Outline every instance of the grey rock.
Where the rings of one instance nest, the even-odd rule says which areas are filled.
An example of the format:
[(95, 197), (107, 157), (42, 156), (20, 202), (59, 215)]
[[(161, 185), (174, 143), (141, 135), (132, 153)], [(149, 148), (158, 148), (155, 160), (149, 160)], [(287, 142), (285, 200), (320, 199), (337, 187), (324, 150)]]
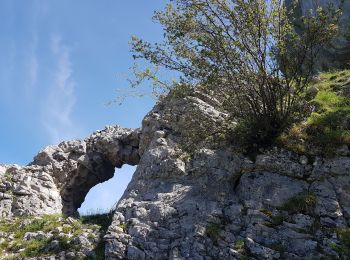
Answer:
[(237, 189), (239, 197), (243, 200), (245, 205), (249, 207), (252, 207), (257, 209), (262, 208), (269, 206), (277, 207), (282, 205), (286, 201), (297, 194), (307, 190), (308, 185), (305, 181), (299, 180), (273, 173), (267, 172), (255, 172), (253, 173), (247, 173), (242, 176), (239, 184)]
[(127, 257), (128, 259), (133, 260), (144, 260), (145, 258), (145, 253), (138, 248), (134, 246), (130, 246), (129, 248), (128, 246)]
[[(328, 4), (333, 4), (337, 8), (341, 8), (342, 14), (338, 22), (338, 24), (340, 31), (337, 37), (331, 42), (330, 46), (326, 46), (321, 52), (317, 61), (316, 60), (316, 65), (319, 70), (324, 70), (341, 69), (348, 68), (350, 63), (350, 42), (349, 38), (350, 32), (350, 2), (346, 0), (300, 0), (297, 5), (297, 9), (294, 15), (294, 17), (298, 18), (302, 15), (309, 15), (310, 9), (315, 10), (319, 7), (326, 8), (328, 7)], [(286, 2), (289, 6), (292, 0), (287, 0)]]

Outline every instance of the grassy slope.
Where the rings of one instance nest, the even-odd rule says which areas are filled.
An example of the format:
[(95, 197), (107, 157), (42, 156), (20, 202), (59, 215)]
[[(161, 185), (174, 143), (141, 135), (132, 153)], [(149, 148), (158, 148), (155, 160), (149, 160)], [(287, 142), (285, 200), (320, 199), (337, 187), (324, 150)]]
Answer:
[(310, 87), (319, 89), (316, 97), (311, 101), (314, 106), (314, 111), (307, 120), (299, 124), (295, 125), (285, 133), (280, 136), (279, 141), (281, 144), (289, 149), (301, 154), (312, 155), (321, 155), (329, 157), (334, 155), (339, 148), (345, 145), (350, 145), (350, 87), (350, 70), (343, 70), (345, 71), (322, 73), (320, 79), (313, 83)]
[[(12, 219), (5, 219), (0, 221), (0, 232), (6, 235), (0, 241), (0, 259), (17, 259), (23, 257), (30, 257), (52, 255), (59, 253), (48, 249), (50, 244), (54, 240), (59, 241), (60, 251), (78, 251), (80, 250), (70, 243), (75, 238), (82, 234), (87, 230), (95, 230), (102, 235), (104, 235), (111, 221), (111, 214), (94, 214), (96, 215), (84, 216), (79, 219), (66, 218), (58, 215), (47, 215), (40, 217), (19, 217)], [(95, 250), (96, 256), (92, 259), (104, 259), (104, 241), (96, 237), (92, 233), (87, 237), (92, 243), (96, 245)], [(25, 241), (24, 237), (27, 232), (37, 232), (41, 231), (52, 234), (51, 238), (30, 239)]]

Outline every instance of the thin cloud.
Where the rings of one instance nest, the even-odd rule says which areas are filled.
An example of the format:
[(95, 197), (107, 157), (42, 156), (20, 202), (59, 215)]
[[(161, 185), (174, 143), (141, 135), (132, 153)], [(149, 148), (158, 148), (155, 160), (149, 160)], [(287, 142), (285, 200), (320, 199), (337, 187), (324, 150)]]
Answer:
[(74, 90), (76, 84), (72, 76), (73, 71), (70, 57), (69, 48), (62, 42), (62, 38), (58, 35), (53, 35), (51, 39), (51, 51), (56, 62), (55, 69), (53, 74), (52, 85), (51, 84), (46, 100), (42, 122), (50, 137), (51, 143), (57, 143), (63, 140), (71, 138), (76, 135), (76, 129), (73, 123), (72, 117), (72, 113), (76, 100)]
[(32, 39), (30, 45), (29, 43), (29, 47), (28, 56), (25, 65), (27, 80), (26, 84), (24, 84), (26, 98), (33, 98), (35, 90), (36, 90), (38, 86), (39, 72), (39, 62), (37, 54), (37, 45), (38, 39), (37, 33), (35, 29), (33, 29), (32, 32)]

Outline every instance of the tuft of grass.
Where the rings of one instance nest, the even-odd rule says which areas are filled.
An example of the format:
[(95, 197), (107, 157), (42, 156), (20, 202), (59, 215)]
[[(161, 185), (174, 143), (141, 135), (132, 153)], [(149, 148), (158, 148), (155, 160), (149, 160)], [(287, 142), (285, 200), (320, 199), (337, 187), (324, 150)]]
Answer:
[(127, 227), (127, 224), (125, 223), (121, 224), (120, 224), (117, 226), (123, 229), (123, 231), (126, 231)]
[(8, 248), (9, 244), (9, 242), (5, 240), (5, 242), (4, 240), (1, 244), (0, 242), (0, 253), (6, 249)]
[(289, 149), (298, 153), (305, 154), (309, 154), (311, 151), (316, 153), (315, 155), (320, 155), (328, 157), (334, 156), (337, 149), (343, 145), (350, 145), (350, 98), (342, 95), (342, 90), (344, 86), (350, 84), (350, 70), (338, 72), (330, 72), (321, 74), (321, 80), (313, 86), (320, 90), (312, 102), (316, 110), (303, 122), (295, 125), (285, 132), (278, 138), (278, 142)]
[(7, 169), (4, 175), (5, 179), (10, 182), (12, 181), (12, 173), (10, 169)]
[(24, 241), (20, 248), (24, 248), (24, 252), (23, 250), (20, 254), (21, 257), (34, 257), (39, 256), (44, 253), (44, 249), (48, 244), (49, 240), (47, 239), (38, 239), (34, 240)]
[[(107, 229), (111, 220), (111, 214), (102, 214), (100, 215), (84, 216), (79, 219), (66, 218), (59, 215), (46, 215), (39, 217), (18, 217), (11, 220), (4, 220), (0, 221), (0, 232), (2, 232), (14, 235), (14, 239), (10, 241), (7, 239), (0, 244), (0, 259), (5, 251), (14, 255), (14, 259), (18, 259), (28, 257), (33, 257), (53, 255), (69, 249), (80, 250), (76, 246), (71, 244), (70, 241), (84, 232), (84, 229), (100, 229), (101, 238), (97, 242), (91, 233), (90, 236), (95, 243), (100, 242), (96, 245), (95, 252), (97, 257), (92, 259), (104, 259), (104, 250), (105, 246), (102, 237)], [(24, 240), (24, 236), (26, 232), (37, 232), (42, 231), (46, 233), (51, 233), (52, 237), (47, 238)], [(59, 242), (59, 249), (50, 249), (50, 243), (55, 240)], [(59, 234), (51, 232), (58, 227), (62, 228), (62, 232)]]
[(332, 245), (332, 249), (338, 253), (340, 255), (341, 259), (350, 259), (350, 228), (341, 228), (336, 230), (337, 232), (337, 236), (340, 242), (340, 244), (339, 245), (335, 244)]
[(260, 209), (260, 213), (261, 212), (267, 216), (271, 219), (270, 223), (267, 224), (267, 226), (273, 227), (281, 225), (285, 219), (286, 218), (282, 215), (272, 215), (274, 214), (270, 211), (266, 209)]
[(98, 213), (96, 214), (80, 216), (80, 220), (82, 224), (96, 225), (100, 226), (100, 231), (106, 232), (112, 221), (112, 219), (113, 215), (110, 213)]
[(206, 228), (205, 232), (206, 236), (210, 238), (214, 243), (216, 246), (217, 244), (217, 242), (220, 236), (220, 234), (223, 229), (223, 225), (218, 223), (210, 223)]
[(245, 240), (241, 239), (237, 240), (234, 243), (234, 249), (239, 252), (239, 253), (244, 254), (246, 250), (246, 247)]
[[(113, 214), (111, 213), (93, 213), (93, 214), (81, 216), (80, 219), (81, 223), (86, 224), (93, 225), (97, 225), (100, 227), (100, 231), (104, 234), (105, 234), (112, 221)], [(95, 256), (93, 257), (88, 257), (87, 259), (101, 260), (105, 259), (105, 242), (102, 237), (99, 242), (95, 248)], [(127, 227), (124, 223), (123, 229)]]
[(281, 215), (276, 215), (278, 216), (272, 216), (271, 219), (271, 225), (273, 226), (277, 226), (282, 225), (284, 220), (285, 220), (285, 217)]
[(313, 214), (314, 209), (316, 205), (316, 197), (314, 193), (308, 192), (302, 192), (304, 193), (300, 193), (286, 201), (283, 205), (279, 207), (280, 210), (284, 210), (289, 212), (291, 214), (296, 213)]
[(260, 213), (261, 212), (267, 216), (271, 218), (273, 215), (273, 214), (270, 210), (264, 209), (260, 209)]

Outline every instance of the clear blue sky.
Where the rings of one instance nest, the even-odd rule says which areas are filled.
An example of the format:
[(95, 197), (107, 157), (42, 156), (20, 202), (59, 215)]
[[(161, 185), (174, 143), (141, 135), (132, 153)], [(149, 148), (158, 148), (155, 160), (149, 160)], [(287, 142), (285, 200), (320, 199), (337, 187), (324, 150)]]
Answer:
[[(150, 98), (128, 100), (121, 106), (106, 106), (116, 95), (115, 89), (127, 86), (126, 79), (133, 61), (128, 43), (132, 34), (151, 41), (159, 41), (163, 35), (160, 26), (152, 22), (151, 17), (154, 10), (162, 9), (167, 1), (161, 0), (49, 0), (0, 0), (0, 57), (0, 116), (1, 120), (0, 135), (0, 163), (8, 163), (27, 164), (40, 149), (50, 144), (56, 144), (63, 140), (86, 137), (94, 131), (110, 124), (117, 124), (127, 127), (139, 127), (143, 117), (153, 106), (154, 100)], [(116, 177), (104, 185), (97, 186), (88, 195), (83, 211), (99, 208), (108, 208), (120, 196), (131, 177), (134, 167), (123, 167)], [(120, 183), (123, 187), (117, 187)]]

